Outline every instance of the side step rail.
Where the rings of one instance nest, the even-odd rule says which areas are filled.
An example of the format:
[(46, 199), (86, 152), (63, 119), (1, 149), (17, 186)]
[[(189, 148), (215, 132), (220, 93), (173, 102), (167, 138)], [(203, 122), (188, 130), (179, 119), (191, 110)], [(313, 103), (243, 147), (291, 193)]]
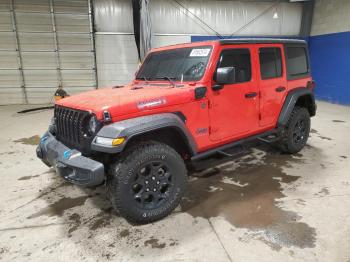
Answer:
[(194, 170), (199, 171), (219, 165), (228, 161), (233, 160), (248, 154), (251, 153), (242, 145), (237, 145), (237, 146), (224, 151), (222, 150), (217, 151), (217, 153), (214, 157), (213, 155), (206, 158), (201, 159), (194, 161), (191, 162), (191, 166), (192, 166)]
[(219, 153), (224, 154), (230, 154), (226, 151), (238, 146), (243, 146), (244, 143), (259, 139), (264, 139), (269, 136), (273, 135), (276, 137), (278, 137), (277, 133), (278, 135), (277, 129), (274, 129), (260, 134), (245, 138), (222, 146), (199, 153), (193, 156), (192, 155), (191, 161), (197, 161)]

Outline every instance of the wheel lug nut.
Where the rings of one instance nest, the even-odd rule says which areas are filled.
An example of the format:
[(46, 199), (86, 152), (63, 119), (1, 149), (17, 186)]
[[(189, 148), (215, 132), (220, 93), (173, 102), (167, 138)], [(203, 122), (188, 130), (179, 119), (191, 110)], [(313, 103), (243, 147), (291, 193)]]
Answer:
[(153, 175), (152, 180), (155, 180), (155, 177)]
[(149, 190), (149, 188), (146, 188), (147, 193)]
[(158, 182), (157, 180), (157, 184), (160, 184), (159, 180)]
[(146, 181), (144, 182), (147, 184), (150, 182)]
[(154, 188), (153, 191), (156, 192), (156, 188)]

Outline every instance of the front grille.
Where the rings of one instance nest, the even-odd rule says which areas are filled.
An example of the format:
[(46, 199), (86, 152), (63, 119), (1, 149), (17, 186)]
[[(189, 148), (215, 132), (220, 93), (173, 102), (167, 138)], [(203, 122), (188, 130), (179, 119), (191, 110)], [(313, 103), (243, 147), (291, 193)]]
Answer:
[(67, 146), (78, 150), (84, 153), (88, 153), (90, 149), (90, 145), (92, 137), (86, 137), (84, 130), (88, 122), (90, 116), (90, 112), (74, 109), (68, 108), (56, 105), (54, 113), (56, 128), (56, 135), (57, 139)]

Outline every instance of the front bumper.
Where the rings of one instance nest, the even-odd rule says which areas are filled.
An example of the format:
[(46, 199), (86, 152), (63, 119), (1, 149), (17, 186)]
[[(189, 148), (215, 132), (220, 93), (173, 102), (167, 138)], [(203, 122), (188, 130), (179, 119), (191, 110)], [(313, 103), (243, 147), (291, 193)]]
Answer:
[(104, 165), (99, 162), (83, 156), (81, 154), (78, 150), (68, 148), (54, 137), (50, 132), (46, 132), (42, 137), (39, 145), (36, 150), (37, 156), (47, 165), (56, 169), (56, 172), (66, 180), (72, 183), (82, 186), (95, 186), (101, 184), (105, 178)]

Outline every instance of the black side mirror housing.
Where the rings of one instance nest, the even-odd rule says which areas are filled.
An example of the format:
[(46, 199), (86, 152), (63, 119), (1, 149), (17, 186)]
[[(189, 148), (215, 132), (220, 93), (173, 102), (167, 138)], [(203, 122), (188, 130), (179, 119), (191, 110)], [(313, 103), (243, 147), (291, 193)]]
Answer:
[(234, 67), (219, 67), (221, 68), (217, 68), (216, 73), (215, 80), (217, 84), (222, 85), (228, 84), (232, 84), (236, 82), (236, 68)]

